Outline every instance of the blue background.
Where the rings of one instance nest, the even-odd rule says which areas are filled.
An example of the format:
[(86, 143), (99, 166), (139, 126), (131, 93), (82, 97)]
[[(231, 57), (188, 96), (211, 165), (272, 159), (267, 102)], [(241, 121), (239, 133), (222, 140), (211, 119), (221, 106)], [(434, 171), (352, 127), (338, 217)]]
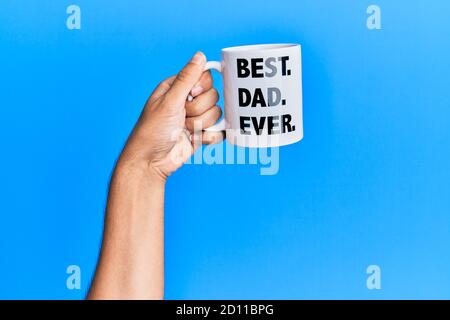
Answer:
[[(450, 39), (449, 0), (374, 1), (356, 0), (250, 1), (29, 1), (1, 0), (0, 5), (0, 215), (0, 298), (83, 298), (93, 273), (100, 244), (107, 187), (113, 164), (148, 95), (160, 80), (177, 72), (197, 49), (205, 52), (209, 59), (219, 60), (221, 48), (232, 45), (287, 42), (303, 44), (304, 140), (280, 149), (280, 172), (273, 176), (261, 176), (256, 165), (186, 165), (168, 181), (166, 203), (166, 298), (358, 298), (362, 299), (397, 298), (450, 298)], [(366, 268), (373, 263), (382, 267), (382, 290), (366, 289)], [(66, 289), (66, 266), (78, 264), (82, 271), (82, 290)], [(382, 30), (368, 30), (366, 9), (373, 2), (382, 8)], [(72, 3), (81, 6), (81, 30), (66, 29), (66, 7)]]

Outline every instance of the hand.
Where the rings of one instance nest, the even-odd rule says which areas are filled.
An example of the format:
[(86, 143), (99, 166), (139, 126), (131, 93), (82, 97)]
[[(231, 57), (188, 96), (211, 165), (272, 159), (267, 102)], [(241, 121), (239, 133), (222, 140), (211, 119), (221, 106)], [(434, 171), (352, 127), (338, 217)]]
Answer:
[[(212, 79), (209, 71), (203, 72), (206, 60), (203, 53), (197, 52), (190, 61), (178, 74), (161, 82), (154, 91), (148, 100), (119, 160), (119, 165), (125, 163), (142, 164), (164, 181), (168, 176), (179, 168), (194, 152), (201, 142), (207, 144), (220, 142), (223, 138), (223, 132), (202, 132), (201, 130), (215, 124), (222, 114), (221, 109), (215, 105), (218, 100), (218, 93), (212, 86)], [(189, 94), (195, 98), (191, 101), (186, 101)]]

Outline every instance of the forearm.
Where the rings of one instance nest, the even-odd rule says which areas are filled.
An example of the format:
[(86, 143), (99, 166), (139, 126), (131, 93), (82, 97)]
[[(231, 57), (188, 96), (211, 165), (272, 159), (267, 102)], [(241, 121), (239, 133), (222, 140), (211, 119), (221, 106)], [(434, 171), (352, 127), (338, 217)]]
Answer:
[(145, 166), (119, 164), (115, 171), (111, 182), (107, 206), (102, 250), (95, 277), (88, 295), (88, 299), (162, 299), (164, 286), (164, 252), (163, 248), (164, 238), (163, 226), (164, 222), (164, 180)]

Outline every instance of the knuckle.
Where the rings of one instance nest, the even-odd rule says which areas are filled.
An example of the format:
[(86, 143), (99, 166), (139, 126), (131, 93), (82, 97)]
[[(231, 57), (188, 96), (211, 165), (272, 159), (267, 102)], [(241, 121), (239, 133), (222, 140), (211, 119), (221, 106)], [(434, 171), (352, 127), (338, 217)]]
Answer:
[(172, 76), (169, 77), (161, 81), (160, 84), (167, 85), (169, 85), (174, 78), (173, 74)]
[(212, 87), (213, 80), (211, 74), (209, 70), (205, 72), (205, 74), (204, 83), (205, 87)]
[(214, 106), (215, 111), (218, 118), (222, 116), (222, 109), (218, 106)]
[(166, 79), (164, 80), (159, 83), (159, 87), (164, 88), (162, 89), (166, 89), (170, 88), (170, 79)]
[(177, 80), (183, 83), (186, 83), (188, 81), (189, 77), (189, 71), (185, 69), (183, 69), (178, 73), (177, 78)]
[(215, 100), (216, 103), (219, 99), (219, 95), (218, 91), (214, 88), (210, 89), (212, 90), (212, 94), (211, 92), (213, 100)]

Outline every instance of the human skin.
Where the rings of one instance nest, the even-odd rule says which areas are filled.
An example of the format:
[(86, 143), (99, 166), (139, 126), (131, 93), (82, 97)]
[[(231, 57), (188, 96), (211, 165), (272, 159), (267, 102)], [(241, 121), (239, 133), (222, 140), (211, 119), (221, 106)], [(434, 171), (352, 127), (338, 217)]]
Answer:
[[(209, 72), (203, 72), (207, 58), (199, 51), (178, 74), (161, 82), (149, 98), (117, 162), (111, 180), (106, 209), (105, 223), (102, 246), (97, 269), (88, 294), (87, 299), (163, 299), (164, 295), (164, 191), (167, 178), (185, 162), (202, 142), (207, 144), (220, 142), (223, 138), (223, 132), (207, 132), (200, 130), (214, 124), (221, 117), (221, 109), (215, 105), (218, 100), (217, 91), (212, 88), (212, 79)], [(186, 101), (189, 94), (195, 98), (191, 101)]]

